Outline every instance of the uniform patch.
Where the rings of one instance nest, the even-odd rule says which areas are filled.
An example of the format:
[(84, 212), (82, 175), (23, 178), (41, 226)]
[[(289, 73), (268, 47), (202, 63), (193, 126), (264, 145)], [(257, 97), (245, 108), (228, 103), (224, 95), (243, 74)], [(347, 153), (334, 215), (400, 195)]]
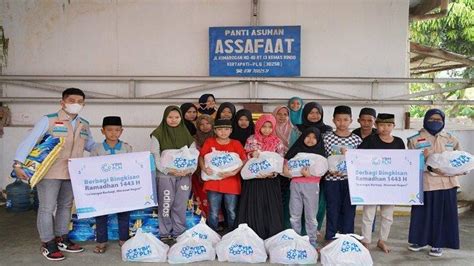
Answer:
[(418, 138), (416, 142), (415, 147), (418, 149), (423, 149), (431, 147), (431, 143), (424, 138)]
[(446, 151), (453, 151), (454, 149), (454, 143), (449, 142), (445, 144), (445, 147)]
[(58, 121), (54, 122), (54, 125), (52, 129), (52, 135), (55, 137), (66, 137), (68, 133), (68, 129), (66, 125), (62, 122), (61, 121)]

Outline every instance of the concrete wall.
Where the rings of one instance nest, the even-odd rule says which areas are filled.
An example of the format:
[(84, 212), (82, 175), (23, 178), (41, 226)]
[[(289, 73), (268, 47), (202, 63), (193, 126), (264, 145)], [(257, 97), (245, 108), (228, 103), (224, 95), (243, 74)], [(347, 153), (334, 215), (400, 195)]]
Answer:
[[(0, 14), (6, 37), (10, 39), (8, 54), (8, 64), (1, 74), (18, 75), (147, 75), (208, 76), (208, 28), (212, 26), (244, 26), (250, 23), (251, 0), (196, 1), (172, 0), (152, 1), (91, 0), (85, 1), (71, 0), (39, 1), (17, 0), (0, 0)], [(357, 1), (337, 0), (298, 1), (280, 0), (260, 0), (260, 25), (301, 25), (301, 75), (324, 77), (408, 77), (408, 0), (361, 0)], [(88, 103), (82, 114), (95, 126), (99, 125), (104, 115), (121, 115), (126, 127), (123, 139), (131, 143), (137, 151), (146, 150), (148, 146), (148, 134), (160, 121), (165, 104), (110, 104)], [(0, 167), (0, 188), (5, 186), (15, 148), (31, 126), (44, 114), (56, 111), (59, 104), (45, 103), (9, 103), (12, 113), (13, 126), (6, 128), (4, 137), (0, 141), (1, 162)], [(215, 94), (220, 102), (227, 98), (278, 98), (287, 99), (292, 96), (315, 99), (321, 98), (308, 93), (302, 93), (261, 84), (256, 91), (249, 90), (248, 83), (227, 88), (218, 88), (207, 91)], [(86, 90), (124, 96), (128, 96), (128, 82), (94, 82), (63, 81), (45, 83), (62, 87), (75, 86)], [(155, 93), (199, 85), (204, 82), (137, 82), (136, 93), (139, 98)], [(371, 93), (369, 84), (304, 84), (362, 97), (369, 97)], [(58, 97), (59, 103), (59, 94), (20, 86), (4, 85), (2, 92), (3, 97)], [(403, 84), (381, 85), (376, 96), (382, 97), (406, 93), (408, 87)], [(397, 114), (397, 124), (402, 125), (403, 106), (376, 106), (380, 112), (393, 112)], [(325, 105), (325, 120), (329, 125), (334, 105)], [(181, 97), (197, 99), (202, 92), (188, 93)], [(98, 128), (94, 126), (93, 131), (97, 140), (101, 139)], [(264, 111), (272, 111), (275, 105), (264, 105)], [(354, 106), (354, 114), (358, 113), (361, 106)], [(175, 105), (183, 101), (169, 102)]]

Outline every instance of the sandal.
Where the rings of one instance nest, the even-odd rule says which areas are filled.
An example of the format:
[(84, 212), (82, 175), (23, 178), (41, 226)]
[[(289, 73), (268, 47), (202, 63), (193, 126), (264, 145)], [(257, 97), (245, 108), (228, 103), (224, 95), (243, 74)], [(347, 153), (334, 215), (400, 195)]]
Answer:
[(100, 244), (98, 245), (97, 245), (93, 251), (93, 252), (97, 254), (101, 254), (105, 253), (107, 248), (105, 244)]

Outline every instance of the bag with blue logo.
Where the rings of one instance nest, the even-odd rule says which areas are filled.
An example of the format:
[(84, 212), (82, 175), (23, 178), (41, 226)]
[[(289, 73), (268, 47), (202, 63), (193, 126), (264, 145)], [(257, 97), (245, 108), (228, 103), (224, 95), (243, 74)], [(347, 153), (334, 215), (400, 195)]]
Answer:
[(294, 231), (294, 230), (290, 228), (283, 231), (265, 240), (264, 241), (265, 248), (268, 254), (270, 252), (270, 248), (277, 245), (281, 243), (287, 243), (288, 241), (292, 241), (297, 238), (301, 236)]
[(267, 258), (264, 242), (247, 224), (240, 224), (237, 229), (234, 230), (223, 236), (221, 240), (216, 247), (216, 251), (219, 261), (222, 262), (226, 261), (231, 262), (254, 263), (261, 263), (266, 262)]
[(205, 181), (212, 180), (220, 180), (223, 178), (219, 176), (219, 173), (234, 171), (235, 170), (242, 166), (243, 163), (238, 154), (233, 152), (218, 151), (212, 148), (212, 152), (209, 153), (204, 156), (205, 166), (213, 170), (213, 175), (208, 175), (201, 169), (201, 179)]
[(206, 218), (201, 218), (200, 222), (188, 230), (177, 238), (177, 242), (179, 242), (186, 239), (190, 237), (204, 240), (209, 241), (215, 246), (221, 239), (220, 235), (213, 230), (206, 224), (205, 219)]
[(354, 234), (336, 234), (335, 236), (336, 240), (335, 240), (328, 245), (321, 249), (321, 261), (322, 265), (373, 265), (373, 261), (371, 257), (370, 253), (368, 249), (364, 247), (360, 241), (364, 237)]
[[(28, 155), (25, 161), (22, 165), (22, 169), (29, 178), (29, 183), (32, 188), (36, 186), (43, 178), (58, 157), (60, 152), (64, 145), (65, 141), (65, 137), (54, 137), (49, 134), (45, 134), (39, 142), (31, 151)], [(17, 178), (15, 171), (11, 171), (11, 178)]]
[(298, 177), (302, 176), (301, 171), (304, 167), (308, 167), (310, 172), (312, 176), (317, 176), (321, 177), (327, 172), (328, 168), (328, 162), (326, 158), (318, 154), (308, 153), (301, 152), (296, 154), (293, 158), (288, 161), (287, 166), (288, 164), (288, 169), (292, 177)]
[(160, 166), (164, 169), (171, 169), (179, 171), (185, 171), (192, 172), (196, 171), (198, 164), (199, 151), (194, 148), (189, 148), (185, 146), (180, 149), (172, 149), (164, 150), (161, 154)]
[(249, 159), (244, 166), (241, 171), (242, 179), (247, 180), (256, 178), (259, 175), (266, 175), (270, 174), (274, 172), (278, 173), (282, 173), (283, 169), (284, 158), (280, 155), (275, 152), (262, 151), (264, 152), (260, 152), (259, 157)]
[(177, 239), (177, 243), (173, 245), (170, 249), (168, 253), (168, 263), (173, 264), (189, 263), (193, 262), (206, 261), (211, 261), (215, 260), (216, 252), (213, 243), (209, 240), (192, 231), (189, 230), (184, 233)]
[(166, 262), (169, 246), (162, 242), (151, 233), (144, 233), (140, 227), (136, 232), (135, 236), (131, 238), (125, 242), (121, 249), (123, 261), (138, 262)]
[(315, 248), (310, 244), (308, 236), (298, 236), (291, 240), (281, 241), (270, 247), (269, 251), (270, 263), (287, 264), (317, 264), (318, 254)]
[(474, 167), (474, 157), (470, 153), (463, 151), (443, 151), (445, 152), (431, 154), (427, 159), (426, 164), (434, 169), (438, 169), (444, 173), (450, 176), (459, 175), (470, 172)]
[(345, 158), (345, 155), (331, 155), (327, 158), (328, 164), (328, 170), (331, 172), (338, 172), (344, 175), (347, 175), (347, 170)]

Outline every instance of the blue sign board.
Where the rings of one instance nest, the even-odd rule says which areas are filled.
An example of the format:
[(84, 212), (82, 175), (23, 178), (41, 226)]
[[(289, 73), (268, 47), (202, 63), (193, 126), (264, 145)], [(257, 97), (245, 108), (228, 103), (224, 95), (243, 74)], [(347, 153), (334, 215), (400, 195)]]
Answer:
[(277, 77), (300, 76), (300, 46), (301, 26), (257, 26), (255, 27), (209, 27), (209, 58), (210, 76), (224, 76)]

